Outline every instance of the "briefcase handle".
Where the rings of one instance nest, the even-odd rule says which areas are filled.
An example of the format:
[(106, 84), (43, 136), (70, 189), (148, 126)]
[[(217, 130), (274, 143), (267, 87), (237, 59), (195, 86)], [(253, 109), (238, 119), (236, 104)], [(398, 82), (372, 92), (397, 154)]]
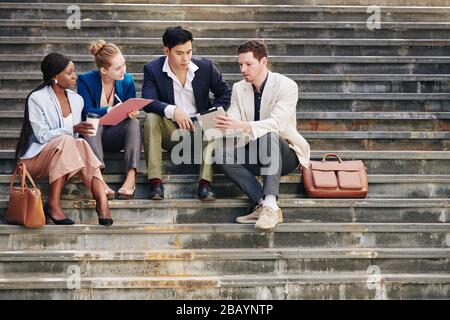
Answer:
[(328, 153), (324, 155), (322, 159), (322, 162), (325, 162), (327, 157), (334, 157), (338, 158), (339, 163), (342, 163), (342, 159), (336, 154), (332, 153)]
[(37, 188), (34, 182), (34, 181), (29, 173), (26, 168), (26, 165), (23, 163), (19, 163), (16, 168), (15, 168), (11, 177), (10, 184), (10, 190), (13, 190), (13, 186), (16, 176), (18, 172), (21, 177), (21, 192), (24, 193), (26, 187), (27, 189), (28, 187), (26, 183), (26, 178), (27, 176), (32, 185), (36, 190)]

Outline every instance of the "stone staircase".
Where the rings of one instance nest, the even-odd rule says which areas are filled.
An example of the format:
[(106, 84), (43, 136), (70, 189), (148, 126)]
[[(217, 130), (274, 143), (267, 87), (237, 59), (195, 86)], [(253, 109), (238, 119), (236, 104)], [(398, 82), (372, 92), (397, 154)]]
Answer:
[[(269, 47), (271, 69), (288, 75), (299, 84), (298, 129), (312, 146), (312, 157), (317, 160), (326, 152), (337, 152), (345, 159), (360, 159), (365, 162), (369, 175), (369, 196), (365, 199), (307, 199), (299, 175), (295, 173), (282, 178), (280, 202), (286, 220), (271, 232), (259, 232), (252, 226), (234, 224), (235, 218), (245, 212), (250, 204), (217, 169), (214, 186), (219, 200), (206, 204), (195, 200), (196, 166), (174, 166), (164, 154), (166, 201), (156, 202), (145, 199), (150, 189), (146, 182), (144, 156), (135, 201), (110, 200), (115, 224), (110, 228), (98, 227), (93, 201), (77, 178), (65, 185), (63, 206), (67, 214), (79, 224), (67, 227), (50, 225), (37, 230), (0, 224), (0, 299), (376, 299), (450, 299), (450, 293), (450, 196), (450, 57), (450, 0), (381, 0), (381, 30), (369, 30), (366, 26), (368, 0), (282, 0), (273, 5), (273, 0), (159, 0), (154, 5), (142, 0), (101, 1), (95, 0), (78, 1), (82, 19), (80, 31), (66, 29), (67, 4), (51, 0), (25, 3), (14, 1), (0, 2), (0, 195), (0, 222), (7, 206), (10, 173), (14, 167), (13, 150), (20, 130), (25, 96), (40, 81), (39, 62), (50, 51), (61, 51), (74, 59), (78, 74), (94, 68), (86, 47), (91, 40), (102, 38), (120, 45), (127, 59), (128, 70), (134, 74), (138, 91), (141, 87), (143, 64), (161, 53), (161, 35), (167, 26), (182, 25), (194, 31), (194, 53), (212, 58), (230, 85), (241, 79), (235, 53), (236, 45), (249, 38), (264, 38)], [(121, 154), (107, 154), (105, 178), (111, 186), (119, 187)], [(48, 189), (46, 181), (38, 181), (45, 195)]]

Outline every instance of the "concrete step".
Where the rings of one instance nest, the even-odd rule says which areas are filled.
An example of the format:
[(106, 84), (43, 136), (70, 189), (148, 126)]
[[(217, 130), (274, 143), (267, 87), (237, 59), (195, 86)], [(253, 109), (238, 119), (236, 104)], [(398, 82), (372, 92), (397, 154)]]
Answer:
[[(393, 94), (387, 93), (375, 93), (371, 94), (351, 93), (330, 93), (324, 92), (320, 94), (316, 93), (308, 93), (300, 92), (297, 107), (298, 111), (313, 112), (321, 111), (324, 112), (450, 112), (450, 95), (445, 93), (433, 94), (429, 93), (425, 94), (413, 93), (397, 93)], [(24, 109), (25, 98), (30, 90), (17, 92), (5, 91), (0, 91), (0, 109), (3, 111), (16, 111)], [(140, 98), (140, 91), (136, 95)]]
[[(283, 74), (286, 76), (300, 84), (307, 81), (320, 83), (323, 82), (362, 82), (366, 83), (375, 82), (407, 82), (405, 83), (414, 82), (412, 83), (421, 82), (446, 82), (450, 80), (450, 74)], [(38, 85), (42, 79), (42, 74), (38, 72), (3, 72), (0, 76), (0, 81), (16, 81), (20, 80), (25, 81), (35, 81)], [(227, 82), (233, 83), (243, 80), (242, 75), (238, 73), (223, 73), (222, 75)], [(135, 83), (142, 83), (143, 77), (143, 73), (132, 73)], [(34, 87), (31, 85), (30, 89)], [(16, 89), (15, 91), (21, 91)]]
[[(264, 42), (268, 45), (270, 54), (276, 56), (280, 55), (331, 56), (450, 56), (450, 39), (352, 39), (319, 39), (265, 38)], [(43, 56), (49, 52), (54, 51), (75, 54), (86, 54), (89, 43), (99, 37), (0, 37), (0, 51), (4, 54), (15, 54), (19, 53), (35, 54), (40, 52)], [(221, 38), (219, 42), (216, 38), (201, 38), (194, 35), (195, 39), (193, 46), (195, 55), (213, 55), (234, 54), (238, 45), (247, 40), (247, 38)], [(118, 38), (103, 38), (107, 41), (117, 44), (125, 54), (134, 55), (156, 55), (161, 54), (161, 46), (162, 42), (160, 37), (152, 38)]]
[[(365, 158), (371, 175), (370, 197), (366, 199), (306, 199), (297, 174), (283, 179), (281, 204), (286, 222), (267, 234), (232, 222), (251, 205), (244, 199), (222, 199), (206, 204), (193, 199), (197, 179), (194, 166), (175, 166), (166, 159), (164, 166), (168, 169), (166, 193), (175, 198), (157, 202), (141, 199), (110, 202), (115, 223), (111, 229), (98, 226), (93, 201), (79, 197), (87, 192), (75, 181), (66, 186), (65, 193), (77, 197), (75, 201), (63, 201), (64, 210), (81, 225), (69, 227), (47, 226), (37, 231), (0, 224), (0, 298), (86, 298), (235, 299), (366, 298), (450, 298), (448, 268), (450, 230), (448, 188), (450, 184), (448, 160), (448, 114), (448, 39), (448, 23), (429, 23), (429, 20), (446, 22), (449, 8), (382, 8), (382, 30), (368, 31), (365, 22), (365, 8), (297, 6), (298, 1), (280, 0), (295, 6), (230, 6), (235, 0), (219, 0), (213, 4), (223, 3), (221, 21), (206, 21), (216, 18), (209, 0), (164, 0), (160, 3), (190, 3), (183, 6), (141, 5), (132, 13), (126, 5), (86, 4), (81, 13), (93, 21), (82, 21), (82, 30), (66, 30), (66, 5), (15, 4), (23, 9), (13, 12), (7, 10), (11, 5), (0, 3), (0, 18), (18, 17), (25, 23), (0, 20), (0, 53), (18, 58), (0, 60), (0, 73), (15, 72), (10, 79), (0, 77), (0, 109), (20, 111), (7, 117), (0, 113), (0, 130), (18, 129), (24, 97), (14, 96), (30, 90), (39, 80), (39, 63), (43, 55), (51, 50), (87, 57), (76, 62), (78, 72), (95, 68), (87, 53), (85, 37), (103, 35), (123, 38), (130, 72), (138, 73), (137, 84), (140, 88), (142, 67), (149, 56), (160, 54), (160, 37), (166, 26), (187, 22), (195, 37), (240, 36), (244, 38), (282, 37), (271, 52), (272, 70), (293, 74), (300, 88), (299, 130), (315, 136), (307, 138), (315, 149), (346, 149), (347, 154)], [(196, 39), (196, 54), (218, 57), (217, 65), (231, 83), (240, 80), (234, 50), (238, 41), (217, 38), (206, 41)], [(80, 268), (82, 277), (80, 290), (66, 290), (69, 266)], [(214, 185), (216, 193), (239, 197), (224, 177), (218, 175)], [(367, 267), (378, 265), (382, 272), (375, 289), (369, 289)], [(0, 152), (0, 172), (10, 173), (13, 166), (11, 151)], [(7, 43), (9, 34), (40, 37), (36, 44)], [(118, 174), (122, 154), (107, 155), (110, 170)], [(144, 176), (139, 175), (138, 191), (144, 198), (148, 192)], [(105, 174), (113, 187), (121, 185), (121, 175)], [(155, 8), (159, 21), (142, 21), (131, 27), (135, 20), (148, 19)], [(45, 43), (49, 36), (67, 36), (66, 41)], [(8, 203), (4, 197), (0, 202), (0, 222)], [(401, 0), (393, 0), (384, 5), (414, 5)], [(19, 71), (35, 73), (20, 83)], [(246, 4), (272, 4), (266, 0), (245, 0)], [(7, 175), (0, 175), (0, 191), (7, 185)], [(447, 0), (436, 0), (432, 5), (450, 6)], [(301, 4), (316, 5), (323, 0), (305, 0)], [(134, 37), (155, 37), (153, 42), (146, 42)], [(331, 0), (324, 4), (342, 5), (343, 0)], [(35, 17), (61, 20), (25, 21)], [(368, 0), (345, 0), (358, 5)], [(408, 152), (400, 150), (429, 150)]]
[(377, 131), (383, 130), (388, 131), (394, 131), (397, 127), (397, 130), (410, 131), (449, 131), (450, 127), (450, 120), (418, 120), (413, 118), (411, 119), (393, 120), (375, 119), (349, 119), (344, 119), (299, 119), (297, 126), (298, 130), (303, 131), (311, 130), (324, 131), (368, 131), (372, 130)]
[[(329, 149), (325, 151), (321, 150), (313, 150), (311, 155), (312, 159), (320, 160), (325, 153), (337, 153), (345, 160), (355, 159), (364, 161), (368, 173), (373, 174), (413, 174), (450, 175), (450, 169), (448, 165), (450, 157), (450, 152), (446, 151), (430, 151), (426, 152), (420, 151), (354, 151)], [(194, 174), (198, 172), (197, 166), (183, 165), (174, 165), (170, 160), (170, 155), (163, 150), (163, 157), (164, 171), (168, 174)], [(106, 166), (105, 171), (108, 174), (122, 174), (123, 153), (105, 153)], [(15, 166), (13, 150), (0, 150), (0, 173), (7, 174), (11, 173)], [(146, 167), (143, 153), (141, 154), (140, 171), (145, 173)]]
[[(450, 112), (416, 113), (369, 113), (365, 112), (361, 113), (353, 112), (297, 112), (297, 129), (301, 131), (378, 131), (382, 130), (387, 131), (397, 130), (404, 131), (450, 131)], [(23, 119), (23, 111), (0, 111), (0, 130), (21, 130)], [(145, 117), (145, 112), (141, 112), (141, 120), (143, 121)]]
[[(337, 75), (327, 74), (316, 75), (308, 74), (287, 74), (287, 76), (297, 82), (300, 92), (325, 92), (348, 93), (446, 93), (450, 91), (450, 75), (392, 75), (388, 74), (348, 75), (341, 74)], [(4, 92), (11, 91), (30, 91), (42, 82), (42, 75), (38, 73), (25, 73), (5, 72), (0, 77), (0, 90)], [(242, 80), (241, 74), (224, 74), (224, 78), (231, 86), (236, 82)], [(138, 90), (142, 87), (143, 73), (133, 74), (135, 81), (135, 85)]]
[[(327, 93), (325, 92), (321, 94), (313, 93), (300, 93), (297, 108), (299, 111), (312, 112), (412, 112), (450, 112), (450, 95), (445, 93), (433, 94), (403, 94), (399, 93), (395, 94), (381, 93), (372, 94), (338, 93)], [(0, 91), (0, 109), (3, 111), (15, 111), (24, 110), (25, 97), (31, 91), (15, 92), (4, 92)], [(140, 97), (139, 91), (137, 96)]]
[[(439, 151), (445, 151), (449, 150), (450, 139), (450, 132), (444, 131), (418, 132), (420, 131), (398, 131), (398, 132), (384, 131), (300, 131), (304, 138), (308, 140), (312, 149), (334, 149), (359, 150), (395, 150), (399, 151), (406, 150)], [(15, 149), (20, 132), (11, 130), (11, 131), (0, 130), (0, 149)]]
[[(314, 92), (299, 92), (299, 100), (297, 104), (298, 111), (313, 112), (417, 112), (450, 112), (450, 94), (444, 93), (336, 93), (324, 92), (320, 93)], [(3, 111), (15, 111), (24, 110), (25, 97), (29, 94), (30, 90), (16, 91), (6, 91), (0, 90), (0, 109)], [(141, 93), (137, 91), (137, 97), (141, 97)]]
[(357, 273), (336, 273), (328, 275), (317, 274), (295, 275), (247, 275), (184, 277), (96, 277), (81, 278), (79, 290), (67, 289), (68, 280), (66, 277), (58, 278), (46, 273), (40, 277), (20, 276), (8, 278), (0, 278), (0, 299), (99, 299), (103, 300), (116, 299), (249, 299), (409, 299), (448, 299), (450, 276), (442, 274), (383, 274), (378, 283), (368, 285), (369, 277), (367, 273)]
[(273, 275), (318, 274), (331, 274), (335, 272), (365, 272), (370, 266), (377, 265), (382, 273), (402, 273), (406, 270), (410, 273), (422, 273), (433, 274), (446, 273), (449, 267), (450, 249), (446, 248), (374, 248), (368, 249), (346, 248), (317, 248), (310, 249), (281, 248), (277, 249), (211, 249), (189, 250), (148, 250), (102, 251), (92, 250), (68, 251), (43, 250), (21, 251), (0, 251), (0, 267), (3, 277), (32, 276), (50, 275), (55, 278), (66, 277), (70, 269), (78, 268), (81, 277), (99, 277), (106, 275), (113, 277), (131, 276), (136, 277), (166, 277), (205, 276), (243, 274)]
[[(305, 139), (326, 139), (330, 138), (354, 140), (377, 139), (383, 140), (385, 139), (400, 140), (404, 139), (411, 140), (443, 140), (444, 146), (445, 144), (446, 140), (450, 138), (450, 133), (434, 131), (430, 132), (418, 132), (400, 131), (396, 132), (384, 131), (312, 131), (304, 131), (299, 133), (301, 133)], [(0, 131), (0, 138), (5, 139), (13, 139), (19, 137), (20, 131)]]
[[(162, 4), (199, 4), (203, 5), (208, 4), (221, 4), (238, 5), (242, 4), (255, 5), (259, 5), (264, 4), (269, 5), (273, 4), (273, 1), (267, 0), (186, 0), (158, 0), (157, 3)], [(378, 0), (377, 4), (381, 6), (424, 6), (428, 7), (441, 6), (450, 6), (450, 0)], [(342, 5), (346, 6), (351, 5), (359, 5), (368, 6), (373, 5), (373, 0), (302, 0), (301, 5)], [(81, 0), (76, 3), (120, 3), (118, 4), (129, 3), (133, 4), (142, 3), (149, 3), (145, 0)], [(300, 1), (296, 0), (278, 0), (277, 5), (298, 5)], [(64, 1), (58, 0), (28, 0), (27, 3), (38, 3), (42, 2), (49, 3), (65, 3)], [(1, 2), (10, 3), (21, 3), (21, 1), (15, 0), (4, 0)]]
[[(63, 36), (92, 37), (101, 34), (105, 37), (159, 37), (167, 27), (180, 24), (192, 31), (198, 37), (207, 37), (228, 38), (237, 35), (247, 38), (271, 38), (275, 37), (292, 38), (371, 38), (387, 39), (396, 38), (413, 39), (436, 38), (447, 38), (450, 24), (446, 22), (380, 22), (380, 28), (374, 31), (369, 29), (366, 22), (341, 22), (329, 21), (325, 22), (261, 21), (238, 21), (160, 20), (91, 20), (81, 21), (81, 28), (72, 30), (67, 29), (66, 19), (25, 19), (0, 19), (0, 36), (7, 36), (12, 34), (16, 36), (44, 36), (48, 37)], [(117, 28), (111, 28), (112, 24)]]
[[(446, 93), (344, 93), (324, 92), (320, 93), (310, 92), (299, 92), (299, 100), (335, 100), (334, 103), (339, 103), (339, 100), (364, 100), (377, 100), (379, 105), (386, 101), (391, 102), (403, 101), (407, 100), (408, 104), (412, 100), (424, 101), (428, 103), (425, 108), (428, 109), (424, 111), (436, 111), (449, 112), (449, 108), (447, 104), (440, 101), (441, 100), (449, 100), (450, 94)], [(30, 90), (25, 91), (0, 91), (0, 100), (17, 100), (21, 99), (24, 100), (30, 92)], [(141, 98), (141, 92), (137, 91), (136, 96)], [(393, 111), (409, 111), (402, 108), (399, 110), (390, 110)], [(437, 101), (437, 108), (433, 103), (429, 103), (432, 101)], [(300, 111), (315, 111), (309, 109), (305, 110)], [(299, 101), (303, 106), (304, 102)], [(329, 110), (320, 110), (324, 112)], [(359, 106), (355, 105), (354, 107), (356, 108)], [(356, 111), (364, 111), (356, 109)], [(340, 110), (332, 110), (335, 111), (342, 111)], [(365, 106), (361, 103), (363, 107)]]
[[(364, 22), (370, 17), (371, 13), (367, 13), (367, 6), (333, 5), (322, 6), (316, 5), (312, 6), (304, 5), (287, 5), (210, 4), (137, 4), (115, 3), (87, 4), (79, 3), (78, 6), (82, 13), (82, 19), (91, 20), (144, 20), (156, 17), (160, 20), (200, 20), (215, 21), (219, 18), (228, 21), (312, 21), (316, 22), (341, 21), (357, 21)], [(70, 15), (67, 11), (68, 5), (64, 3), (49, 5), (42, 3), (0, 3), (0, 19), (67, 19)], [(385, 22), (412, 22), (416, 21), (427, 22), (434, 22), (447, 21), (450, 16), (450, 7), (380, 6), (381, 20)]]
[(450, 117), (450, 112), (436, 113), (413, 113), (391, 112), (393, 113), (369, 112), (297, 112), (297, 128), (301, 131), (352, 131), (356, 130), (369, 131), (377, 131), (381, 130), (390, 131), (450, 131), (450, 121), (445, 118)]
[(345, 247), (368, 248), (378, 247), (395, 248), (449, 248), (450, 224), (446, 223), (430, 223), (404, 224), (392, 223), (288, 223), (280, 224), (270, 232), (260, 232), (252, 225), (226, 224), (156, 224), (142, 225), (138, 224), (124, 225), (114, 225), (108, 228), (97, 225), (45, 226), (41, 228), (32, 230), (18, 226), (0, 225), (0, 250), (103, 250), (200, 249), (263, 248), (328, 248)]
[[(448, 198), (429, 198), (419, 199), (415, 198), (403, 199), (374, 198), (360, 199), (312, 199), (298, 198), (294, 199), (280, 198), (278, 203), (282, 209), (284, 221), (288, 223), (381, 223), (448, 223), (450, 219), (450, 202)], [(192, 199), (169, 199), (158, 201), (135, 199), (130, 201), (120, 200), (110, 200), (109, 204), (114, 221), (114, 225), (129, 224), (147, 224), (162, 223), (166, 224), (183, 223), (234, 223), (237, 217), (247, 214), (252, 208), (251, 202), (245, 199), (219, 199), (214, 202), (205, 203)], [(94, 225), (98, 224), (94, 200), (62, 200), (62, 206), (65, 213), (72, 219), (78, 223)], [(8, 199), (4, 198), (0, 200), (0, 221), (4, 221), (4, 216), (8, 203)]]
[[(295, 73), (300, 74), (423, 74), (450, 74), (449, 57), (431, 56), (337, 56), (269, 56), (270, 67), (272, 71), (287, 74)], [(42, 59), (42, 54), (0, 54), (0, 69), (4, 72), (39, 72), (39, 66)], [(232, 55), (213, 55), (203, 56), (213, 60), (218, 69), (223, 73), (240, 73), (236, 55)], [(143, 65), (161, 55), (125, 55), (127, 62), (127, 70), (132, 73), (138, 73), (142, 72)], [(95, 69), (95, 65), (91, 56), (87, 54), (77, 55), (71, 54), (70, 56), (73, 60), (78, 72)]]
[[(369, 173), (374, 174), (450, 174), (448, 163), (450, 156), (450, 152), (442, 151), (432, 151), (428, 152), (416, 151), (353, 151), (335, 150), (331, 149), (327, 151), (317, 151), (313, 150), (311, 155), (312, 159), (321, 159), (326, 152), (336, 153), (340, 155), (345, 159), (359, 159), (363, 160)], [(179, 173), (186, 173), (195, 174), (197, 169), (190, 166), (176, 166), (172, 164), (169, 158), (169, 154), (163, 153), (164, 165), (164, 169), (168, 174)], [(117, 173), (121, 173), (120, 168), (122, 163), (123, 155), (116, 153), (110, 153), (106, 155), (107, 159), (107, 167), (105, 172)], [(0, 152), (1, 159), (6, 159), (4, 168), (3, 173), (8, 173), (12, 172), (13, 168), (12, 162), (8, 168), (8, 163), (14, 154), (9, 151)], [(141, 160), (141, 171), (145, 171), (146, 166), (142, 155)]]
[[(450, 175), (397, 175), (369, 175), (369, 198), (441, 198), (450, 195)], [(163, 178), (165, 182), (165, 195), (167, 199), (197, 199), (197, 194), (198, 174), (180, 174), (178, 175), (164, 175)], [(301, 175), (295, 173), (282, 177), (280, 187), (280, 197), (285, 198), (292, 198), (305, 197), (306, 194), (302, 184)], [(218, 198), (225, 198), (244, 197), (243, 193), (229, 181), (226, 177), (221, 174), (215, 174), (213, 181), (213, 188)], [(76, 178), (66, 183), (63, 198), (70, 199), (91, 198), (90, 192), (82, 183), (80, 179)], [(139, 174), (137, 180), (135, 198), (140, 199), (146, 199), (150, 191), (150, 185), (145, 174)], [(113, 189), (118, 190), (122, 184), (124, 179), (122, 175), (104, 175), (104, 179)], [(0, 175), (0, 193), (5, 195), (9, 194), (10, 175)], [(45, 197), (48, 193), (48, 179), (37, 180), (37, 185), (42, 191)]]
[[(378, 94), (332, 93), (325, 92), (321, 94), (311, 93), (300, 93), (297, 108), (302, 111), (313, 112), (313, 111), (332, 112), (340, 111), (345, 112), (439, 112), (448, 112), (450, 109), (450, 103), (445, 94), (400, 94), (378, 93)], [(3, 100), (5, 108), (18, 107), (11, 99)]]
[[(317, 114), (323, 113), (327, 115), (322, 117), (333, 117), (337, 119), (358, 119), (408, 120), (416, 123), (412, 128), (405, 122), (404, 131), (409, 131), (420, 130), (421, 126), (419, 123), (426, 123), (418, 120), (445, 120), (435, 122), (435, 128), (443, 128), (440, 130), (446, 130), (447, 122), (447, 114), (450, 110), (450, 95), (446, 93), (400, 93), (396, 94), (390, 93), (340, 93), (322, 92), (321, 94), (313, 92), (299, 92), (299, 100), (297, 104), (298, 114), (298, 120), (303, 114), (310, 118), (312, 113)], [(26, 97), (30, 91), (0, 91), (0, 109), (2, 114), (10, 114), (9, 119), (13, 119), (18, 115), (23, 113)], [(11, 127), (16, 126), (19, 120), (13, 121), (8, 125)], [(136, 95), (140, 97), (140, 91)], [(431, 128), (424, 125), (423, 128)], [(337, 114), (343, 115), (338, 118)]]

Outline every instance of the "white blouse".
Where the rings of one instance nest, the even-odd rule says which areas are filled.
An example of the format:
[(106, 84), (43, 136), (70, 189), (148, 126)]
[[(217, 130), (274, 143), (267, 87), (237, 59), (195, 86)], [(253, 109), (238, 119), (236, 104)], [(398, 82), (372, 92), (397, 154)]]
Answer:
[(67, 117), (63, 117), (63, 126), (61, 127), (68, 129), (68, 130), (72, 130), (74, 123), (72, 113), (70, 113)]

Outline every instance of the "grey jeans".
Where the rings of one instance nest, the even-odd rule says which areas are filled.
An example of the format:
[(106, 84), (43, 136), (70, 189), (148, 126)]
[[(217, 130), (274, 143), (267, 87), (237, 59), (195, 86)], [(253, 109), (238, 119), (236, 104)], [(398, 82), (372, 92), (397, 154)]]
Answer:
[(139, 166), (141, 147), (141, 128), (139, 119), (132, 119), (128, 118), (113, 126), (105, 126), (99, 125), (98, 127), (96, 136), (88, 137), (84, 137), (85, 139), (91, 147), (94, 153), (102, 163), (102, 168), (105, 167), (104, 158), (104, 151), (111, 152), (119, 152), (124, 149), (124, 165), (123, 169), (126, 174), (132, 168), (139, 170)]
[[(298, 167), (299, 161), (295, 151), (290, 148), (286, 140), (280, 137), (275, 133), (269, 133), (256, 140), (252, 141), (242, 148), (216, 148), (216, 164), (221, 167), (227, 177), (249, 197), (252, 201), (256, 203), (266, 195), (273, 195), (278, 196), (280, 180), (281, 176), (289, 174)], [(262, 176), (263, 180), (263, 186), (257, 181), (256, 176)]]

